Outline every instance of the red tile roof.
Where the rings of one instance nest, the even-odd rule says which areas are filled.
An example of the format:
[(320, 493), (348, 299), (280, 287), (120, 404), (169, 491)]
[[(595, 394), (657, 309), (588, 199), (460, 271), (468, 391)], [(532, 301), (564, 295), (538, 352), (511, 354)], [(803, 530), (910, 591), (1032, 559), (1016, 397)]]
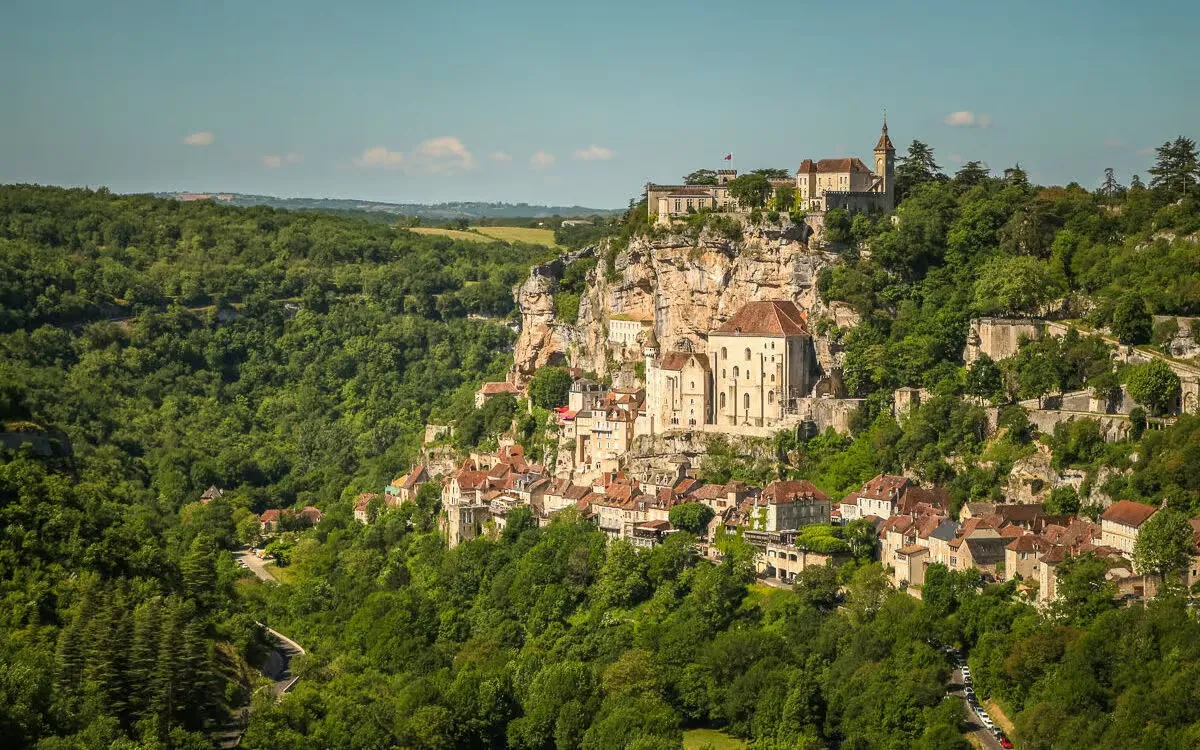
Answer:
[(1159, 509), (1155, 506), (1126, 500), (1122, 500), (1113, 504), (1102, 514), (1101, 519), (1136, 528), (1140, 527), (1146, 520)]
[(777, 336), (808, 335), (808, 331), (806, 314), (798, 308), (794, 302), (787, 300), (767, 300), (747, 303), (713, 333)]
[(659, 369), (673, 371), (681, 371), (694, 359), (702, 370), (707, 371), (710, 369), (709, 361), (706, 357), (690, 352), (672, 352), (663, 353)]
[(478, 391), (484, 395), (496, 395), (506, 393), (516, 394), (518, 391), (516, 387), (507, 382), (485, 382)]
[(763, 493), (764, 499), (771, 504), (789, 503), (796, 501), (802, 501), (806, 502), (819, 501), (829, 502), (829, 497), (808, 480), (794, 480), (784, 481), (778, 480), (769, 484)]
[(869, 172), (871, 171), (858, 157), (846, 157), (848, 158), (826, 159), (822, 159), (816, 162), (816, 171), (819, 173), (839, 173), (855, 171), (858, 172)]
[(480, 471), (468, 471), (460, 471), (456, 478), (461, 489), (472, 490), (478, 490), (486, 488), (488, 481), (488, 476), (486, 472)]
[(928, 548), (922, 545), (918, 545), (914, 544), (903, 547), (896, 551), (898, 554), (909, 555), (919, 553), (928, 553)]

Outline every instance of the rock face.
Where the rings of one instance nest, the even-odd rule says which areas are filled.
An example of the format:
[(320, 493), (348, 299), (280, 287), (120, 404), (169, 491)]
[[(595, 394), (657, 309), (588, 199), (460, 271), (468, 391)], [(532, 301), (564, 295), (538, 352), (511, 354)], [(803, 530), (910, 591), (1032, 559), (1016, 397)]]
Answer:
[[(815, 279), (822, 268), (836, 261), (836, 256), (810, 250), (804, 240), (806, 229), (790, 225), (745, 227), (742, 240), (732, 241), (707, 229), (694, 238), (676, 234), (655, 239), (636, 237), (616, 255), (613, 274), (600, 262), (589, 278), (588, 291), (580, 300), (578, 321), (571, 325), (556, 319), (553, 298), (564, 263), (559, 261), (534, 268), (529, 278), (514, 290), (522, 321), (511, 380), (520, 385), (540, 367), (565, 362), (604, 377), (618, 364), (607, 346), (609, 315), (619, 314), (652, 319), (656, 336), (664, 349), (706, 350), (708, 334), (747, 302), (768, 299), (791, 299), (808, 312), (811, 320), (826, 316), (840, 325), (857, 323), (853, 311), (828, 309), (818, 298)], [(838, 365), (836, 348), (823, 341), (814, 341), (819, 363), (827, 374)], [(602, 254), (603, 248), (588, 249)]]

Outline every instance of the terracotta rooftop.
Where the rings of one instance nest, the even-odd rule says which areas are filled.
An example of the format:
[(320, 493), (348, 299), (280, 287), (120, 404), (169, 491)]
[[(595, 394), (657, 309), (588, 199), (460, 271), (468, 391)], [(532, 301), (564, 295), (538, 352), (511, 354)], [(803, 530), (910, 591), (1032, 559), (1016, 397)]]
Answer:
[(808, 335), (806, 314), (798, 308), (795, 303), (787, 300), (766, 300), (747, 303), (713, 333), (776, 336)]
[(1022, 536), (1016, 538), (1012, 540), (1006, 545), (1006, 549), (1016, 552), (1026, 552), (1024, 553), (1037, 552), (1046, 548), (1047, 544), (1043, 538), (1036, 534), (1027, 533)]
[(917, 545), (915, 544), (906, 546), (897, 550), (897, 554), (908, 555), (919, 553), (928, 553), (928, 548), (922, 545)]
[(705, 371), (709, 371), (710, 365), (707, 357), (691, 352), (673, 352), (664, 352), (659, 369), (673, 371), (680, 371), (685, 368), (694, 357), (700, 368)]
[(517, 388), (508, 382), (485, 382), (478, 391), (484, 395), (497, 395), (506, 393), (515, 394), (518, 392)]
[(1155, 506), (1126, 500), (1122, 500), (1113, 504), (1102, 514), (1101, 519), (1136, 528), (1140, 527), (1146, 520), (1159, 509)]
[(907, 477), (895, 475), (880, 474), (864, 484), (857, 496), (863, 497), (893, 500), (897, 499), (901, 490), (911, 482)]
[(486, 488), (488, 481), (488, 476), (486, 472), (480, 471), (460, 471), (456, 478), (461, 489), (476, 490)]

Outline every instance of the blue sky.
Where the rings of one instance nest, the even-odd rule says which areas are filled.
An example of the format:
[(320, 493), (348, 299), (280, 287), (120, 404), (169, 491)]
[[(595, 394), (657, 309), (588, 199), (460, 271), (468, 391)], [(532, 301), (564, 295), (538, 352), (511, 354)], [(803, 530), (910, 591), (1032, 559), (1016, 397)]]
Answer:
[(793, 168), (803, 159), (853, 155), (869, 160), (885, 106), (892, 136), (901, 151), (914, 137), (929, 143), (950, 172), (967, 159), (981, 159), (997, 170), (1019, 161), (1038, 182), (1097, 184), (1107, 165), (1124, 181), (1151, 165), (1150, 148), (1180, 134), (1200, 139), (1200, 66), (1194, 53), (1200, 3), (1169, 0), (1061, 2), (765, 2), (468, 2), (150, 1), (2, 0), (0, 15), (0, 181), (109, 186), (116, 191), (221, 190), (289, 196), (352, 197), (392, 201), (497, 200), (610, 207), (624, 204), (647, 181), (671, 182), (692, 168), (721, 166), (719, 156), (732, 151), (739, 170), (771, 165)]

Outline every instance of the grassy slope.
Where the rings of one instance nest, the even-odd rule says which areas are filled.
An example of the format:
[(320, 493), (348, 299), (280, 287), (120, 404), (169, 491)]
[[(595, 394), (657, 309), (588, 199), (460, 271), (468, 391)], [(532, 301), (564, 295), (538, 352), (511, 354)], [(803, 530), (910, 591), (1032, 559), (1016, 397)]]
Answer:
[(554, 232), (549, 229), (545, 229), (522, 227), (494, 226), (486, 226), (474, 228), (480, 233), (506, 241), (515, 242), (523, 242), (531, 244), (539, 244), (551, 247), (557, 247), (554, 238)]

